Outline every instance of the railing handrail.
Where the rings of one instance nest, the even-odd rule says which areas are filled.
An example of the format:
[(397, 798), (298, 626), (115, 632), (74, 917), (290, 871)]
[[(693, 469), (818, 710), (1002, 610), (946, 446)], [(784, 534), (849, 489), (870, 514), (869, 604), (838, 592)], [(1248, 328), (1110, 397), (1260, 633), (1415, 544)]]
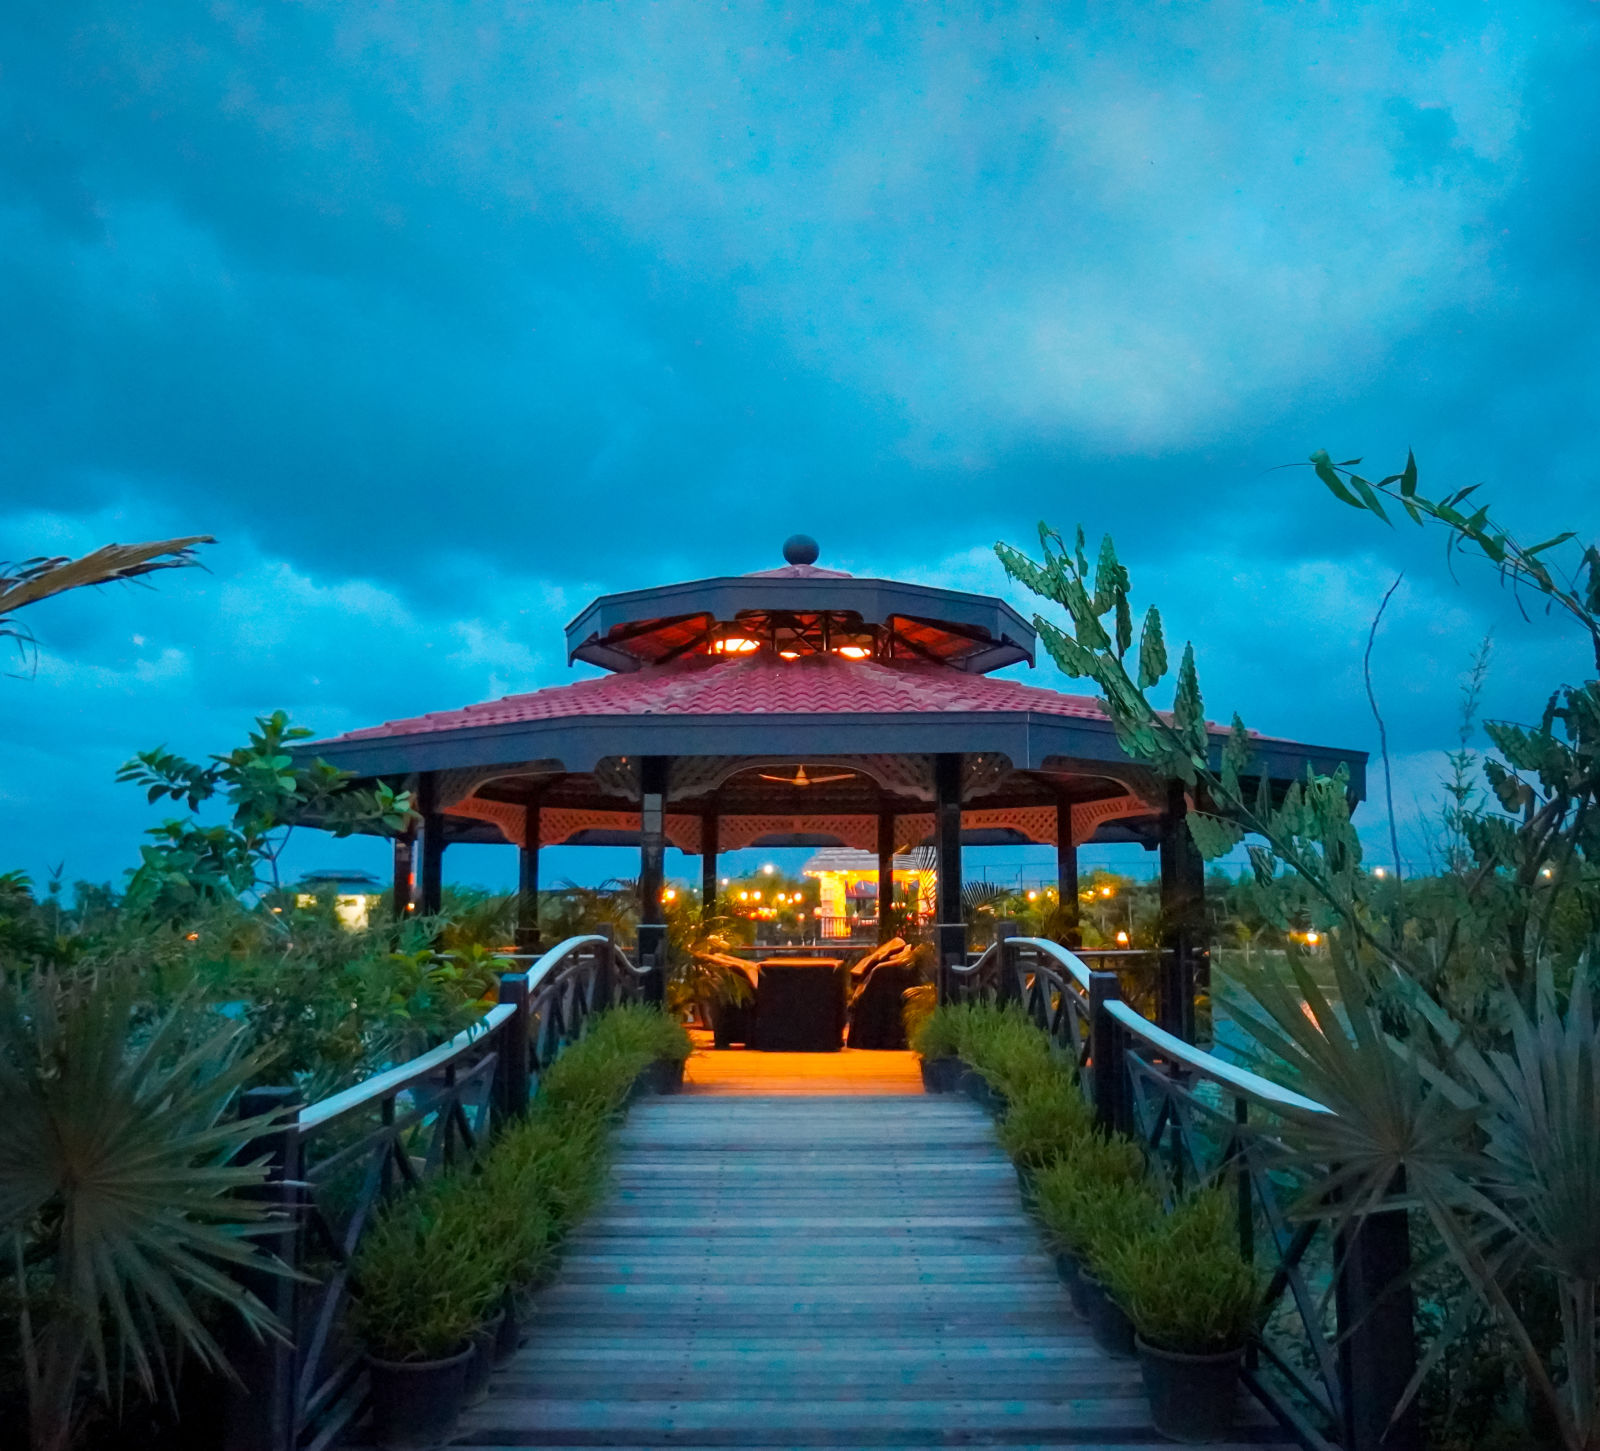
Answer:
[(1029, 948), (1053, 959), (1073, 977), (1083, 991), (1089, 991), (1091, 969), (1071, 950), (1049, 939), (1028, 937), (1015, 937), (1006, 940), (1012, 945)]
[(1323, 1104), (1214, 1056), (1155, 1025), (1125, 1002), (1114, 1000), (1105, 1004), (1105, 1011), (1128, 1031), (1160, 1051), (1164, 1057), (1181, 1063), (1269, 1107), (1290, 1108), (1309, 1113), (1331, 1115), (1335, 1112)]
[(299, 1113), (295, 1124), (302, 1136), (352, 1111), (401, 1091), (413, 1083), (445, 1066), (493, 1032), (514, 1013), (511, 1004), (498, 1004), (450, 1039), (425, 1053), (304, 1108)]

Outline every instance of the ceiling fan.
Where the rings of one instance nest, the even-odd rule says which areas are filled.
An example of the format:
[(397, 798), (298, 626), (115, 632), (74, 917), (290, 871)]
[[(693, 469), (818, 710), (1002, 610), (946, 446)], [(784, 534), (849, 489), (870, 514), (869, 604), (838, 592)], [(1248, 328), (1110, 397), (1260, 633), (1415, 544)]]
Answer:
[(799, 787), (804, 787), (852, 779), (854, 772), (819, 776), (808, 776), (805, 766), (802, 764), (797, 767), (796, 774), (792, 777), (758, 773), (762, 779)]

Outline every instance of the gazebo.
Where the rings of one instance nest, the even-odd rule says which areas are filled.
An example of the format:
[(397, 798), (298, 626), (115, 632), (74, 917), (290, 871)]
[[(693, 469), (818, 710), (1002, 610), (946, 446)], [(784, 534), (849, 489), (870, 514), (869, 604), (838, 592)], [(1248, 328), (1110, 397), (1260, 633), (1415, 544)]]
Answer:
[[(396, 842), (395, 898), (428, 913), (439, 908), (443, 852), (451, 842), (504, 842), (520, 849), (521, 950), (536, 950), (540, 847), (561, 844), (636, 845), (640, 851), (638, 961), (664, 967), (666, 929), (661, 920), (665, 846), (701, 856), (704, 902), (715, 902), (718, 852), (746, 847), (841, 846), (876, 852), (881, 900), (887, 900), (896, 853), (930, 842), (936, 851), (936, 943), (940, 967), (966, 958), (961, 892), (963, 846), (1037, 842), (1056, 848), (1062, 904), (1077, 903), (1077, 849), (1086, 843), (1137, 842), (1160, 853), (1164, 950), (1160, 1018), (1177, 1032), (1187, 1028), (1196, 980), (1204, 975), (1203, 866), (1184, 825), (1185, 790), (1127, 758), (1098, 702), (993, 674), (1035, 659), (1035, 630), (999, 598), (818, 568), (815, 542), (798, 535), (785, 543), (783, 567), (606, 595), (595, 600), (566, 627), (567, 656), (607, 672), (594, 678), (356, 730), (303, 748), (362, 778), (413, 788), (423, 824), (415, 837)], [(1366, 753), (1257, 736), (1254, 763), (1279, 784), (1346, 765), (1354, 795), (1364, 793)]]

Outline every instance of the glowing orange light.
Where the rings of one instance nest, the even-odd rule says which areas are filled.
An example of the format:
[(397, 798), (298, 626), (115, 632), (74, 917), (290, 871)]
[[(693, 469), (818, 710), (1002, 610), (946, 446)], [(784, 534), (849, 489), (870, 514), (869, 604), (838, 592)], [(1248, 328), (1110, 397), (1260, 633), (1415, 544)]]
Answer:
[(1318, 933), (1314, 931), (1308, 931), (1305, 935), (1305, 940), (1308, 946), (1315, 946), (1320, 941), (1320, 937)]
[(192, 932), (186, 935), (186, 940), (192, 942), (199, 940), (199, 934), (195, 932)]
[(667, 901), (675, 900), (677, 894), (674, 889), (669, 888), (663, 891), (663, 899)]
[(741, 890), (739, 894), (740, 901), (745, 901), (749, 900), (749, 894), (747, 891)]
[(858, 660), (868, 658), (872, 653), (869, 647), (858, 645), (845, 645), (837, 648), (837, 653), (847, 658)]
[(1114, 894), (1114, 889), (1109, 886), (1105, 886), (1100, 889), (1100, 895), (1104, 898), (1111, 898)]
[(1124, 947), (1128, 945), (1130, 939), (1128, 933), (1124, 930), (1119, 930), (1116, 934), (1116, 941), (1118, 945)]
[(1039, 893), (1035, 890), (1030, 890), (1027, 894), (1027, 899), (1030, 901), (1037, 900)]
[(785, 650), (779, 652), (781, 658), (788, 660), (799, 658), (799, 652), (791, 650)]
[(720, 638), (714, 641), (711, 647), (714, 653), (734, 654), (754, 652), (760, 648), (760, 642), (755, 639), (739, 636), (730, 636)]
[(755, 890), (752, 895), (754, 900), (759, 902), (762, 898), (762, 894), (760, 890)]

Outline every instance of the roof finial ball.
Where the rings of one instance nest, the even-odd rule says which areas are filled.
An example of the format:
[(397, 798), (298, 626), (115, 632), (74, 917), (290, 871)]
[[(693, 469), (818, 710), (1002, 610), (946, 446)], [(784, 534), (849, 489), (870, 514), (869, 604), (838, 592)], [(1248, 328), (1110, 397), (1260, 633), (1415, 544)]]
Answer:
[(814, 564), (819, 556), (819, 546), (810, 536), (798, 533), (789, 537), (784, 543), (782, 552), (787, 563), (791, 565), (809, 566)]

